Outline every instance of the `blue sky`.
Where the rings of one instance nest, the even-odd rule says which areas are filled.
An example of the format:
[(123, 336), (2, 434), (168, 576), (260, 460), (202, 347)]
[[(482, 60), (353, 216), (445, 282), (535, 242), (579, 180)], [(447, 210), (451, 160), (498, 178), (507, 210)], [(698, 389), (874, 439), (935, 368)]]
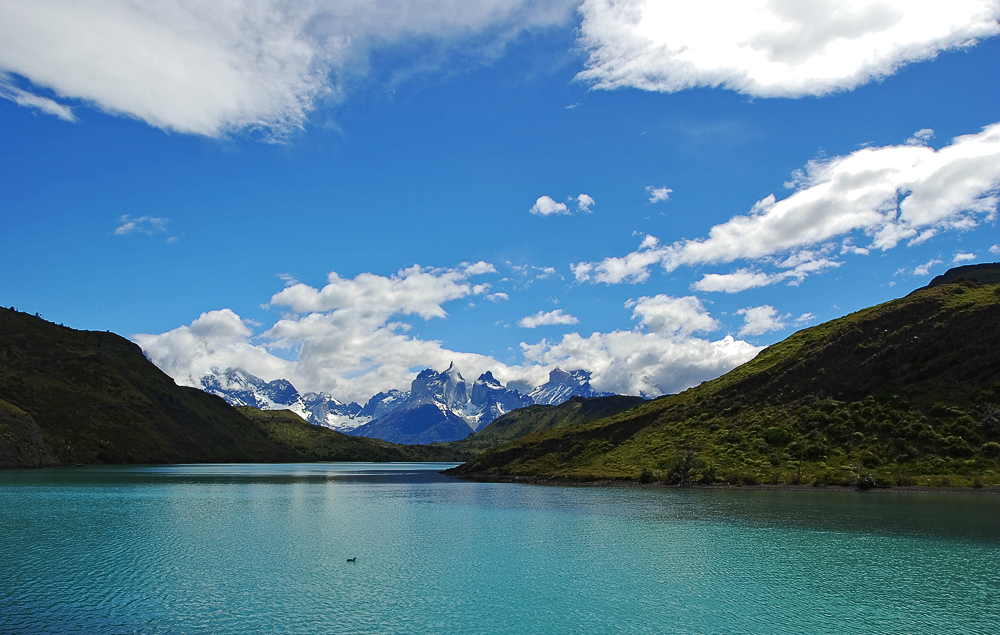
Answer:
[(997, 2), (918, 3), (857, 1), (702, 3), (521, 1), (239, 2), (216, 7), (166, 1), (151, 9), (120, 0), (83, 3), (45, 1), (0, 7), (0, 215), (0, 302), (79, 329), (111, 330), (136, 340), (161, 368), (188, 385), (213, 367), (240, 366), (266, 379), (286, 377), (302, 390), (327, 390), (342, 399), (362, 401), (378, 390), (407, 387), (417, 369), (456, 363), (468, 380), (490, 368), (503, 381), (542, 382), (552, 367), (591, 369), (598, 389), (653, 395), (674, 392), (722, 373), (797, 330), (907, 293), (953, 265), (1000, 260), (996, 217), (1000, 164), (1000, 43)]

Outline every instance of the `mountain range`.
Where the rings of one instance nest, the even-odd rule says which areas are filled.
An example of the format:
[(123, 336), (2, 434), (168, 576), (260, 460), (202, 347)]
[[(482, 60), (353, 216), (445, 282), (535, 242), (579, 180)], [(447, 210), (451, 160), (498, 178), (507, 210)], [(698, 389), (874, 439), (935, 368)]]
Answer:
[(504, 385), (488, 371), (470, 384), (453, 364), (443, 371), (422, 370), (413, 381), (409, 391), (391, 390), (373, 395), (364, 406), (355, 403), (345, 404), (328, 393), (299, 393), (287, 380), (279, 379), (267, 382), (241, 369), (216, 370), (200, 379), (203, 391), (222, 397), (233, 406), (251, 406), (265, 410), (290, 410), (309, 422), (358, 436), (383, 439), (396, 443), (417, 444), (452, 441), (464, 438), (473, 432), (482, 429), (500, 416), (517, 409), (533, 405), (557, 405), (573, 397), (598, 397), (612, 394), (595, 391), (590, 384), (590, 372), (584, 370), (564, 371), (557, 368), (550, 372), (549, 381), (526, 392)]

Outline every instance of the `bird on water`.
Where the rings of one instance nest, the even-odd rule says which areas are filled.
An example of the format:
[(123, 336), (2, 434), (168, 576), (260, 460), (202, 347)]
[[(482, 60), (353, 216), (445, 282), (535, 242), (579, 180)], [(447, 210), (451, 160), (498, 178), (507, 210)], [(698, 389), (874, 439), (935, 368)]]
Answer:
[(357, 558), (355, 557), (353, 558), (351, 558), (347, 559), (347, 562), (355, 562)]

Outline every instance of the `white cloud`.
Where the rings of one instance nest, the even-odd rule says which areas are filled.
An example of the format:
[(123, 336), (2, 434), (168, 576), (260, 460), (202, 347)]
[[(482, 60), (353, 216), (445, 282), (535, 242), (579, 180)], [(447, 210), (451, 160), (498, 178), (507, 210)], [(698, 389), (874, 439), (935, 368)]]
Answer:
[(914, 133), (913, 137), (907, 139), (905, 143), (909, 145), (927, 145), (928, 142), (934, 135), (933, 129), (925, 128)]
[(954, 255), (952, 262), (956, 264), (972, 261), (977, 259), (977, 256), (975, 254), (964, 252), (959, 252)]
[(586, 338), (576, 333), (567, 334), (558, 342), (541, 341), (533, 346), (522, 342), (521, 347), (527, 362), (568, 369), (582, 368), (593, 371), (591, 384), (595, 389), (623, 394), (640, 394), (650, 397), (679, 392), (703, 381), (714, 378), (755, 357), (761, 348), (730, 336), (714, 341), (691, 337), (673, 337), (637, 331), (614, 331), (609, 333), (596, 332)]
[(643, 297), (638, 300), (626, 303), (626, 307), (634, 308), (632, 319), (639, 319), (639, 323), (651, 332), (671, 336), (685, 336), (698, 332), (712, 332), (720, 327), (718, 321), (712, 318), (699, 299), (693, 296), (688, 296), (679, 298), (666, 295), (659, 295), (652, 297)]
[(942, 263), (942, 260), (933, 259), (932, 260), (922, 265), (915, 267), (912, 275), (919, 276), (926, 276), (930, 274), (930, 271), (933, 266)]
[(804, 325), (809, 323), (815, 321), (816, 317), (812, 312), (808, 312), (803, 314), (794, 320), (794, 324), (798, 326)]
[[(284, 377), (301, 391), (326, 391), (343, 400), (363, 402), (377, 392), (391, 388), (407, 389), (414, 376), (411, 367), (444, 369), (453, 361), (468, 381), (489, 370), (502, 382), (523, 381), (533, 386), (545, 382), (552, 367), (591, 370), (594, 388), (626, 394), (657, 395), (676, 392), (719, 375), (752, 358), (762, 349), (730, 336), (714, 342), (696, 337), (692, 333), (713, 331), (719, 327), (697, 298), (645, 297), (627, 304), (639, 322), (635, 330), (592, 334), (587, 339), (573, 332), (557, 342), (521, 343), (525, 363), (509, 366), (489, 356), (449, 350), (437, 342), (408, 335), (409, 325), (391, 319), (398, 314), (424, 314), (428, 319), (445, 313), (443, 308), (435, 311), (405, 288), (405, 279), (416, 278), (442, 302), (461, 294), (451, 288), (454, 273), (464, 268), (427, 271), (414, 267), (387, 278), (368, 273), (346, 281), (331, 273), (331, 284), (343, 288), (349, 282), (369, 293), (362, 304), (341, 305), (325, 287), (302, 305), (282, 297), (293, 308), (323, 307), (319, 310), (285, 315), (270, 328), (255, 336), (250, 322), (228, 309), (207, 312), (190, 324), (159, 335), (141, 334), (132, 336), (154, 363), (183, 385), (193, 386), (214, 368), (240, 367), (268, 381)], [(557, 310), (534, 316), (544, 323), (570, 323), (576, 319)], [(427, 274), (447, 281), (439, 288), (421, 278)], [(296, 351), (292, 361), (271, 352), (280, 349)]]
[(646, 191), (650, 194), (649, 201), (650, 203), (654, 204), (660, 201), (664, 201), (669, 199), (669, 195), (674, 191), (670, 188), (662, 187), (656, 188), (652, 186), (647, 186)]
[(941, 51), (969, 45), (979, 38), (993, 37), (1000, 31), (997, 21), (1000, 9), (994, 0), (955, 0), (947, 2), (900, 0), (734, 0), (722, 2), (658, 2), (651, 0), (586, 0), (580, 8), (583, 18), (580, 42), (589, 52), (588, 68), (577, 76), (600, 90), (630, 87), (653, 91), (672, 92), (700, 86), (721, 87), (760, 97), (797, 97), (846, 90), (891, 74), (906, 63), (934, 58)]
[(995, 244), (989, 248), (990, 253), (994, 254), (995, 255), (1000, 255), (1000, 244)]
[(784, 321), (785, 316), (779, 316), (776, 309), (773, 306), (767, 305), (755, 307), (750, 307), (737, 311), (738, 314), (744, 315), (744, 324), (739, 333), (740, 336), (753, 336), (760, 335), (785, 328), (787, 325)]
[(581, 194), (575, 199), (577, 202), (578, 211), (585, 213), (589, 213), (591, 212), (590, 208), (595, 204), (595, 200), (590, 196), (586, 194)]
[(775, 273), (769, 273), (743, 268), (728, 274), (704, 274), (702, 279), (692, 284), (692, 289), (708, 292), (717, 292), (736, 293), (752, 288), (767, 286), (789, 279), (789, 285), (798, 285), (810, 274), (820, 272), (827, 269), (838, 267), (843, 263), (823, 258), (817, 259), (799, 263), (790, 269)]
[(0, 98), (8, 99), (22, 106), (36, 109), (69, 122), (77, 122), (78, 120), (70, 108), (51, 99), (31, 93), (15, 86), (10, 77), (4, 73), (0, 73)]
[(118, 220), (120, 224), (114, 231), (114, 235), (126, 235), (135, 233), (139, 233), (149, 235), (166, 231), (166, 226), (169, 221), (167, 218), (151, 217), (147, 216), (135, 217), (128, 215), (122, 215)]
[(335, 271), (328, 274), (328, 283), (321, 290), (302, 283), (292, 284), (273, 296), (270, 302), (271, 306), (286, 306), (296, 312), (314, 312), (337, 311), (354, 312), (380, 322), (392, 314), (415, 314), (425, 319), (447, 316), (442, 303), (486, 291), (484, 287), (473, 287), (466, 280), (469, 275), (476, 275), (488, 263), (478, 263), (458, 269), (430, 269), (414, 265), (388, 277), (367, 273), (360, 274), (353, 279), (343, 279)]
[[(1000, 124), (992, 124), (979, 133), (960, 137), (938, 151), (930, 147), (905, 145), (865, 148), (845, 156), (811, 163), (794, 177), (795, 193), (779, 201), (772, 195), (757, 202), (749, 213), (712, 227), (707, 238), (681, 241), (662, 246), (653, 236), (646, 236), (636, 252), (593, 263), (575, 263), (572, 267), (577, 280), (609, 283), (642, 282), (649, 277), (649, 268), (659, 263), (667, 272), (685, 264), (728, 263), (740, 259), (761, 259), (784, 253), (814, 253), (805, 248), (821, 245), (839, 236), (852, 237), (856, 231), (868, 236), (871, 244), (862, 248), (849, 247), (854, 254), (870, 250), (888, 250), (907, 240), (914, 245), (943, 230), (969, 230), (977, 227), (981, 216), (996, 217), (1000, 181)], [(772, 278), (750, 277), (747, 269), (729, 275), (743, 280), (730, 286), (770, 284)], [(830, 261), (814, 256), (812, 265), (796, 271), (796, 277), (836, 265)], [(706, 290), (711, 286), (725, 287), (725, 279), (707, 277), (696, 288)]]
[(558, 202), (546, 195), (544, 195), (538, 198), (536, 202), (529, 211), (533, 215), (546, 216), (554, 214), (570, 214), (568, 207), (565, 203)]
[(509, 294), (502, 292), (486, 295), (486, 299), (492, 302), (497, 302), (501, 300), (509, 300)]
[(554, 325), (567, 325), (576, 324), (580, 321), (575, 317), (564, 313), (561, 308), (553, 311), (547, 312), (540, 311), (533, 315), (522, 318), (517, 324), (524, 328), (535, 328), (539, 326)]
[[(450, 269), (428, 269), (414, 266), (387, 277), (364, 272), (349, 280), (331, 272), (328, 284), (319, 290), (297, 282), (272, 296), (270, 306), (285, 306), (293, 310), (255, 338), (248, 325), (229, 309), (206, 313), (189, 325), (158, 335), (139, 334), (132, 337), (156, 364), (183, 385), (193, 385), (213, 368), (241, 367), (266, 380), (286, 378), (301, 391), (329, 391), (341, 399), (363, 401), (380, 390), (408, 387), (413, 375), (409, 369), (416, 366), (446, 368), (452, 361), (473, 379), (489, 369), (502, 381), (525, 379), (541, 384), (548, 370), (530, 367), (512, 369), (488, 356), (449, 350), (436, 341), (408, 336), (409, 324), (391, 319), (397, 315), (417, 315), (425, 319), (446, 317), (442, 304), (472, 295), (475, 287), (466, 281), (466, 271), (486, 269), (478, 263)], [(296, 359), (290, 362), (270, 352), (281, 349), (297, 351)]]
[[(575, 2), (557, 0), (540, 5), (530, 0), (386, 0), (375, 4), (366, 0), (238, 0), (223, 2), (100, 0), (34, 0), (0, 3), (0, 70), (20, 75), (66, 99), (80, 100), (110, 113), (127, 115), (164, 129), (216, 137), (234, 130), (255, 129), (267, 137), (279, 137), (304, 125), (309, 114), (322, 100), (339, 99), (350, 84), (371, 70), (370, 52), (412, 42), (433, 44), (431, 58), (413, 61), (414, 68), (432, 68), (447, 60), (449, 51), (460, 50), (465, 57), (489, 59), (502, 53), (505, 43), (527, 31), (568, 23)], [(62, 104), (32, 101), (26, 94), (22, 103), (59, 115)]]

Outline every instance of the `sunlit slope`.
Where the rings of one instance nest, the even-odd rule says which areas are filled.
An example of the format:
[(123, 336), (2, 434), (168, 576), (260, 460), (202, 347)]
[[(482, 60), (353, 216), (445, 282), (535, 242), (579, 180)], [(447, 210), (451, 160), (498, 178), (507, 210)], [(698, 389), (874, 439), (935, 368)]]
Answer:
[(687, 477), (694, 481), (850, 483), (868, 475), (887, 483), (961, 484), (1000, 482), (1000, 422), (995, 405), (1000, 404), (1000, 287), (967, 280), (918, 290), (908, 296), (801, 331), (763, 351), (757, 358), (723, 376), (682, 393), (649, 402), (621, 414), (587, 424), (532, 434), (512, 445), (487, 453), (457, 471), (469, 475), (529, 475), (578, 479), (611, 478), (676, 481)]
[(558, 405), (533, 405), (516, 409), (499, 417), (481, 430), (461, 440), (442, 444), (448, 447), (457, 450), (479, 453), (507, 444), (534, 432), (569, 426), (587, 422), (616, 414), (645, 402), (641, 397), (615, 395), (603, 397), (592, 397), (588, 398), (576, 396)]

